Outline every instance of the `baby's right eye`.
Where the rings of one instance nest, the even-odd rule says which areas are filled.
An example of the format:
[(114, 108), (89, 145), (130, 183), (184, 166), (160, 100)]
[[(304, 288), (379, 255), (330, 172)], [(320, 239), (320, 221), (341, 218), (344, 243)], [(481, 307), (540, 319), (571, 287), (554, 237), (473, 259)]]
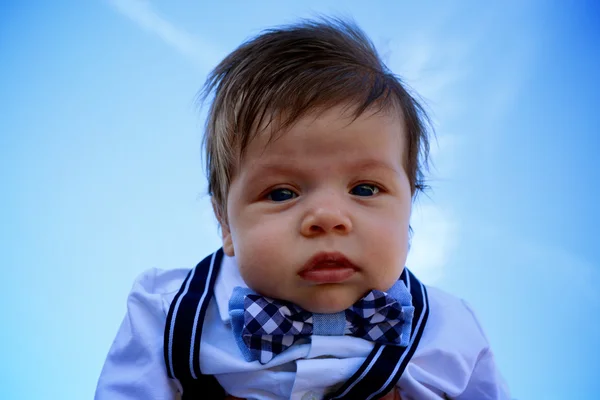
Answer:
[(274, 189), (266, 195), (267, 199), (276, 202), (281, 202), (293, 199), (293, 198), (298, 197), (296, 193), (289, 189), (281, 188), (277, 189)]

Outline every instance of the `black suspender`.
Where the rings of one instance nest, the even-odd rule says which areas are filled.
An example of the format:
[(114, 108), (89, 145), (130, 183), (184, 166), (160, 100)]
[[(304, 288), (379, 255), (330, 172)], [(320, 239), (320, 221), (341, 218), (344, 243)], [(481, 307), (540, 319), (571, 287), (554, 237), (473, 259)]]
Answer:
[(213, 376), (202, 374), (200, 368), (200, 340), (207, 307), (213, 295), (214, 284), (220, 268), (224, 252), (220, 248), (218, 251), (207, 257), (191, 270), (171, 304), (167, 318), (164, 337), (164, 353), (168, 376), (178, 381), (183, 392), (183, 399), (188, 400), (200, 393), (222, 393), (224, 398), (224, 391)]
[[(200, 369), (200, 338), (207, 307), (214, 293), (214, 284), (220, 268), (224, 252), (220, 249), (203, 260), (189, 273), (171, 304), (167, 318), (164, 337), (164, 355), (168, 376), (178, 382), (183, 392), (183, 399), (200, 398), (202, 394), (217, 392), (217, 398), (224, 397), (224, 391), (213, 376), (203, 375)], [(412, 324), (410, 342), (406, 347), (384, 345), (376, 345), (358, 371), (340, 388), (334, 393), (326, 397), (331, 400), (348, 399), (379, 399), (393, 388), (401, 376), (413, 355), (421, 338), (429, 313), (429, 307), (426, 288), (406, 267), (401, 276), (412, 296), (412, 301), (415, 308)]]
[(412, 296), (412, 301), (415, 308), (412, 322), (410, 342), (406, 347), (377, 344), (356, 373), (339, 389), (334, 393), (328, 396), (327, 399), (363, 399), (368, 400), (381, 398), (391, 390), (400, 378), (413, 355), (421, 338), (429, 313), (429, 306), (426, 288), (409, 270), (405, 268), (401, 278), (405, 283)]

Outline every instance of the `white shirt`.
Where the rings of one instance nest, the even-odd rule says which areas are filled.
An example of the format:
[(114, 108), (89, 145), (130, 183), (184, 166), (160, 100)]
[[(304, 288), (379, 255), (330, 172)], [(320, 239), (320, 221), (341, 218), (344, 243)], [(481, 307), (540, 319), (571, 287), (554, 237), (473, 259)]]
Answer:
[[(232, 334), (228, 310), (229, 299), (235, 286), (247, 287), (239, 274), (234, 258), (224, 256), (221, 269), (215, 284), (215, 292), (207, 310), (200, 346), (200, 366), (203, 373), (214, 375), (227, 393), (244, 399), (291, 399), (295, 400), (320, 399), (333, 388), (343, 384), (360, 366), (373, 348), (373, 343), (352, 336), (312, 336), (311, 343), (296, 345), (282, 353), (265, 365), (245, 361)], [(465, 302), (438, 289), (427, 287), (430, 311), (423, 335), (415, 353), (397, 384), (402, 399), (442, 399), (481, 400), (510, 399), (508, 390), (496, 367), (493, 355), (488, 342), (473, 312)], [(163, 334), (170, 305), (190, 269), (161, 270), (151, 269), (141, 274), (136, 280), (127, 301), (127, 313), (109, 352), (98, 383), (95, 400), (156, 399), (172, 400), (177, 398), (177, 385), (168, 378), (163, 355)]]

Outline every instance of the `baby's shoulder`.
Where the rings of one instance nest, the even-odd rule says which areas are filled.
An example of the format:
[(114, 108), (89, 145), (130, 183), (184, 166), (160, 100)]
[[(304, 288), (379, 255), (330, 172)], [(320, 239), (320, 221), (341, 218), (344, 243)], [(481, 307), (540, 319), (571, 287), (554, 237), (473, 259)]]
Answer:
[(492, 399), (506, 399), (510, 398), (505, 384), (495, 365), (495, 360), (487, 338), (472, 307), (464, 300), (440, 289), (427, 286), (429, 314), (422, 336), (412, 360), (397, 385), (407, 390), (417, 387), (420, 394), (435, 387), (436, 393), (444, 393), (453, 398), (477, 399), (481, 398)]
[(429, 305), (429, 316), (424, 333), (423, 339), (434, 347), (462, 354), (473, 353), (477, 354), (489, 347), (488, 339), (472, 307), (464, 300), (436, 287), (427, 286)]
[(429, 286), (427, 285), (426, 287), (431, 310), (434, 311), (440, 312), (446, 315), (452, 315), (456, 318), (463, 318), (469, 320), (475, 320), (477, 319), (471, 306), (463, 299), (447, 292), (437, 287)]
[(129, 297), (142, 298), (156, 298), (165, 299), (167, 303), (174, 297), (181, 287), (186, 277), (190, 273), (190, 268), (163, 269), (157, 268), (151, 268), (143, 271), (135, 278), (131, 289)]

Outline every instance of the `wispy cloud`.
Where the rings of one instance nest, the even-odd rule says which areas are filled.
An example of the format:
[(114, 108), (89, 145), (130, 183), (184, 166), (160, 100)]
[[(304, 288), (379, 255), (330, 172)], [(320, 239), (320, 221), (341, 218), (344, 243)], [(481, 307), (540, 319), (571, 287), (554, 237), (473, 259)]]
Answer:
[[(418, 92), (431, 116), (437, 132), (437, 140), (432, 141), (431, 156), (433, 168), (429, 177), (433, 192), (433, 201), (421, 206), (417, 203), (414, 208), (412, 222), (414, 236), (407, 265), (418, 273), (421, 278), (428, 283), (438, 282), (443, 278), (445, 269), (460, 244), (458, 234), (463, 224), (464, 216), (453, 215), (451, 208), (437, 205), (435, 195), (436, 184), (452, 181), (460, 170), (460, 166), (472, 151), (473, 134), (466, 134), (462, 131), (466, 125), (461, 123), (475, 108), (479, 108), (473, 95), (482, 91), (476, 82), (490, 84), (485, 89), (486, 99), (489, 103), (486, 114), (477, 116), (485, 126), (494, 126), (502, 119), (519, 89), (529, 63), (520, 62), (532, 58), (526, 57), (532, 46), (531, 41), (520, 40), (519, 49), (512, 49), (502, 60), (509, 68), (500, 68), (504, 72), (502, 81), (481, 78), (488, 72), (481, 70), (482, 66), (497, 67), (484, 54), (493, 31), (490, 27), (496, 16), (493, 7), (486, 7), (477, 20), (461, 30), (450, 29), (460, 18), (460, 9), (453, 7), (439, 7), (424, 24), (383, 43), (385, 59), (390, 68), (401, 75), (410, 86)], [(485, 139), (486, 147), (495, 140), (489, 133)]]
[(445, 268), (452, 252), (457, 244), (455, 240), (457, 229), (456, 222), (447, 211), (432, 205), (414, 206), (411, 224), (414, 230), (414, 234), (407, 262), (407, 266), (418, 275), (421, 280), (427, 284), (434, 284), (439, 282), (443, 278)]
[(216, 65), (223, 56), (222, 52), (209, 43), (193, 35), (178, 27), (163, 16), (148, 2), (143, 0), (107, 0), (108, 3), (118, 12), (127, 17), (141, 28), (155, 35), (183, 55), (190, 59), (196, 64), (205, 68), (210, 68)]
[(428, 179), (433, 189), (431, 200), (428, 195), (419, 195), (413, 207), (411, 219), (411, 223), (414, 233), (407, 262), (407, 266), (418, 275), (421, 280), (428, 284), (435, 284), (443, 280), (446, 268), (458, 245), (459, 218), (447, 207), (435, 200), (435, 190), (437, 185), (453, 176), (461, 149), (461, 142), (460, 137), (449, 133), (439, 137), (436, 143), (431, 150), (431, 156), (435, 163), (436, 168), (432, 170)]
[(389, 67), (400, 75), (423, 100), (437, 131), (437, 138), (431, 142), (431, 159), (433, 163), (428, 179), (433, 189), (432, 196), (433, 201), (422, 196), (413, 207), (411, 222), (414, 232), (408, 257), (407, 264), (426, 284), (436, 284), (442, 280), (447, 266), (458, 244), (459, 219), (453, 215), (449, 208), (436, 204), (435, 193), (436, 183), (450, 179), (456, 169), (456, 164), (460, 158), (457, 154), (461, 149), (459, 137), (448, 130), (448, 121), (462, 111), (469, 99), (459, 94), (466, 83), (469, 72), (469, 57), (475, 49), (473, 41), (465, 38), (450, 37), (440, 28), (453, 18), (453, 10), (438, 9), (437, 15), (432, 17), (427, 25), (421, 25), (417, 31), (411, 31), (409, 35), (398, 35), (398, 39), (383, 42), (384, 56)]

